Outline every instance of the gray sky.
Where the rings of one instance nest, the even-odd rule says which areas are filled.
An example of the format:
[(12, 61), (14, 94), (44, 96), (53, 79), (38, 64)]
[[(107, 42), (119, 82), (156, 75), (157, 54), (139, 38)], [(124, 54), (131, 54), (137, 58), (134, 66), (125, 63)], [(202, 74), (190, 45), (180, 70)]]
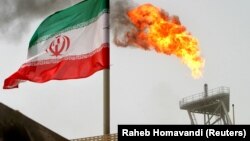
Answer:
[[(117, 132), (117, 124), (190, 124), (188, 116), (186, 112), (179, 109), (179, 100), (184, 97), (201, 92), (202, 92), (204, 83), (208, 83), (209, 89), (221, 86), (226, 86), (230, 87), (230, 102), (235, 104), (236, 124), (250, 124), (250, 112), (247, 110), (250, 105), (250, 94), (248, 89), (250, 86), (250, 68), (249, 64), (250, 56), (250, 51), (248, 38), (250, 37), (250, 20), (249, 15), (250, 11), (249, 7), (250, 3), (248, 0), (204, 0), (200, 1), (196, 0), (191, 0), (187, 1), (181, 0), (133, 0), (140, 4), (148, 2), (160, 7), (168, 11), (170, 15), (174, 14), (179, 16), (182, 23), (199, 41), (202, 55), (206, 61), (203, 78), (196, 80), (192, 78), (190, 70), (178, 59), (174, 56), (168, 56), (151, 51), (145, 51), (140, 49), (128, 48), (119, 48), (111, 43), (111, 133)], [(11, 90), (0, 90), (0, 102), (18, 110), (33, 119), (65, 137), (71, 139), (98, 135), (102, 135), (102, 70), (88, 78), (84, 79), (61, 81), (51, 81), (46, 83), (40, 84), (29, 82), (20, 84), (20, 88)], [(0, 43), (1, 47), (0, 72), (0, 81), (2, 85), (5, 78), (16, 71), (26, 59), (28, 43), (34, 31), (39, 24), (46, 16), (41, 16), (35, 20), (34, 18), (27, 21), (31, 26), (25, 32), (23, 37), (13, 35), (11, 39), (6, 38), (1, 35)]]

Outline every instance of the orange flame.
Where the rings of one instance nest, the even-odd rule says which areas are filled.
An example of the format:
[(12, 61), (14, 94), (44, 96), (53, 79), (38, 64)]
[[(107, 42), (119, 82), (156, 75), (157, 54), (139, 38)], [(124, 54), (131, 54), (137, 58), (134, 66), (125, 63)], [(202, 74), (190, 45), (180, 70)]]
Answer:
[(136, 28), (129, 32), (127, 34), (130, 44), (146, 49), (153, 49), (160, 53), (164, 53), (168, 55), (174, 55), (181, 59), (183, 63), (187, 65), (191, 69), (193, 78), (200, 78), (202, 75), (202, 70), (204, 66), (204, 59), (200, 55), (197, 38), (196, 40), (189, 32), (187, 32), (184, 26), (182, 26), (177, 16), (173, 16), (171, 17), (166, 13), (162, 10), (150, 4), (145, 4), (133, 9), (128, 11), (127, 15), (128, 15), (129, 19)]

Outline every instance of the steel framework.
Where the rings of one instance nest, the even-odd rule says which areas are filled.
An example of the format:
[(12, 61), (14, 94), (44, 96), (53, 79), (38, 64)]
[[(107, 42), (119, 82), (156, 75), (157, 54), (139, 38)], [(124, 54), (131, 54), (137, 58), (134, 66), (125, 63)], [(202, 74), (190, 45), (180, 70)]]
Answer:
[(229, 111), (229, 107), (230, 89), (227, 87), (219, 87), (214, 89), (208, 90), (208, 87), (206, 83), (204, 86), (204, 92), (187, 97), (183, 98), (179, 103), (180, 107), (180, 109), (185, 110), (187, 110), (191, 123), (192, 124), (199, 124), (196, 118), (197, 113), (198, 114), (202, 114), (204, 119), (204, 124), (207, 125), (223, 124), (228, 125), (232, 124), (231, 120), (228, 113)]

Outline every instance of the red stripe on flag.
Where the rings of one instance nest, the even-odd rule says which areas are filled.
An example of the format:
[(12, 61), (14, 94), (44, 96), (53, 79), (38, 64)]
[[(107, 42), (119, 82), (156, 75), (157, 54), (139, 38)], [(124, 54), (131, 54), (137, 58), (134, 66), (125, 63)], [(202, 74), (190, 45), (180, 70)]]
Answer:
[(101, 48), (101, 51), (97, 52), (93, 55), (87, 58), (80, 59), (76, 60), (63, 60), (58, 63), (54, 64), (48, 64), (33, 66), (25, 66), (21, 67), (18, 71), (5, 80), (3, 88), (5, 89), (18, 88), (18, 84), (22, 81), (24, 81), (28, 80), (34, 82), (41, 83), (46, 82), (50, 80), (62, 80), (71, 79), (84, 78), (89, 76), (100, 70), (105, 69), (109, 69), (109, 48), (108, 46)]

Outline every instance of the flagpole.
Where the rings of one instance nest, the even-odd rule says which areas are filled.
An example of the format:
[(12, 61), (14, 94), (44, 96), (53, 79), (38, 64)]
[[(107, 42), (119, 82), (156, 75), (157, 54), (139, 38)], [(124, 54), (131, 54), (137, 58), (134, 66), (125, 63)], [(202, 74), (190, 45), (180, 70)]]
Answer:
[[(110, 68), (106, 69), (104, 69), (103, 74), (103, 134), (106, 135), (110, 134)], [(107, 36), (109, 42), (109, 29), (108, 27), (108, 32), (107, 33), (106, 32)], [(107, 1), (109, 6), (110, 3), (109, 2), (111, 1), (107, 0), (105, 1)], [(109, 19), (108, 21), (108, 25), (109, 27), (110, 22), (109, 24)], [(110, 53), (111, 52), (107, 53), (110, 54)], [(110, 60), (110, 58), (107, 59)]]
[(110, 134), (110, 71), (109, 69), (105, 69), (103, 73), (104, 80), (103, 83), (103, 109), (104, 107), (103, 112), (103, 131), (104, 135)]

